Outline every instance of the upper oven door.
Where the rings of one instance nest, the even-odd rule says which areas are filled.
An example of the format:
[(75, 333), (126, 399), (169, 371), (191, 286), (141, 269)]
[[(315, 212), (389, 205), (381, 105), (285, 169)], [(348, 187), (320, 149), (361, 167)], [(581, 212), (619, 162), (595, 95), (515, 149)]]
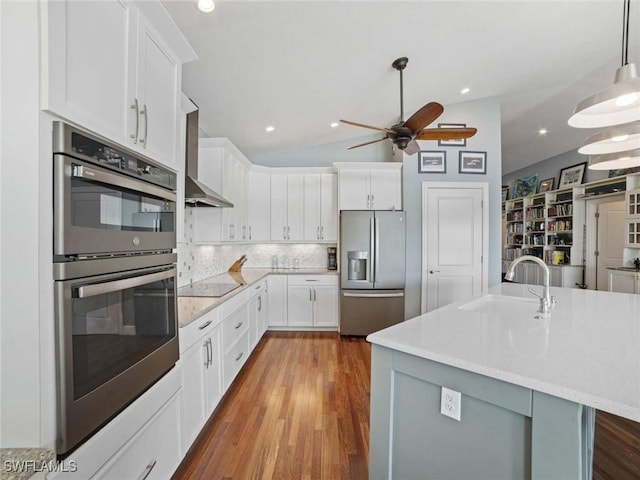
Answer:
[(176, 207), (176, 196), (174, 192), (134, 178), (111, 171), (77, 159), (60, 154), (54, 154), (54, 256), (87, 256), (118, 253), (165, 250), (173, 249), (176, 245), (175, 213)]

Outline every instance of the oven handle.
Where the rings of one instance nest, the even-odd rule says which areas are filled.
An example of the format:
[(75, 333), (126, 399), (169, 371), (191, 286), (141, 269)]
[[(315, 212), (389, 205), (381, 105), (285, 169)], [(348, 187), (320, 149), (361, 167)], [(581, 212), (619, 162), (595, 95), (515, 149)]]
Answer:
[(72, 176), (117, 186), (139, 192), (146, 193), (164, 199), (175, 202), (176, 200), (176, 194), (161, 188), (117, 174), (99, 170), (83, 165), (73, 165)]
[(86, 298), (118, 291), (150, 283), (175, 276), (175, 272), (173, 268), (165, 271), (113, 281), (77, 287), (76, 292), (76, 298)]

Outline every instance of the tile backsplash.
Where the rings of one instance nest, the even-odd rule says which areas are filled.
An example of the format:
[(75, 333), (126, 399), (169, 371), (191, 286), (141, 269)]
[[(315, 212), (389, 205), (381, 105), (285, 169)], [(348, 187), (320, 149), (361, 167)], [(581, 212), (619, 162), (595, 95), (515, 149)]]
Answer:
[(248, 259), (244, 266), (248, 268), (271, 268), (274, 255), (278, 258), (278, 265), (281, 269), (287, 265), (291, 268), (296, 263), (302, 268), (327, 268), (327, 248), (336, 244), (284, 244), (280, 243), (248, 244), (198, 245), (194, 243), (193, 213), (191, 208), (185, 208), (185, 221), (184, 242), (179, 242), (177, 246), (178, 262), (178, 285), (182, 286), (224, 272), (242, 255), (247, 255)]

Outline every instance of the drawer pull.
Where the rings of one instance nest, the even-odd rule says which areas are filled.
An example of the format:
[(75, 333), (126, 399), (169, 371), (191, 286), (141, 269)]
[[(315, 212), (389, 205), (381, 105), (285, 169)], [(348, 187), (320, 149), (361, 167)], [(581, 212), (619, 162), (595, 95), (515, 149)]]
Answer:
[(198, 327), (200, 331), (204, 329), (212, 323), (212, 320), (210, 320), (206, 322), (202, 325)]
[(235, 329), (239, 329), (242, 325), (243, 323), (242, 321), (238, 323), (235, 327)]
[(239, 361), (242, 357), (243, 356), (243, 352), (241, 352), (236, 356), (235, 361)]
[(318, 282), (318, 279), (305, 279), (305, 282)]
[(142, 474), (138, 479), (139, 480), (144, 480), (148, 477), (155, 466), (156, 465), (156, 461), (154, 458), (146, 467)]
[(255, 288), (255, 290), (257, 290), (261, 288), (261, 285), (257, 285)]

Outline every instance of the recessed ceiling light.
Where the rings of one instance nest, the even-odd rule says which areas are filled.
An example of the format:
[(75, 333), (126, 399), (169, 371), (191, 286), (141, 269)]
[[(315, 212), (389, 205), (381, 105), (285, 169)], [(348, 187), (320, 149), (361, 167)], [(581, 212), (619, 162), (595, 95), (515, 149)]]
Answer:
[(198, 0), (197, 5), (198, 9), (203, 12), (208, 13), (212, 12), (215, 8), (215, 4), (213, 0)]
[(468, 87), (466, 87), (462, 89), (460, 93), (464, 95), (465, 94), (466, 94), (470, 92), (470, 88)]
[(538, 131), (539, 135), (546, 135), (548, 131), (546, 130), (548, 129), (543, 128)]
[(339, 126), (339, 123), (337, 122), (332, 122), (330, 125), (331, 128), (335, 128)]
[(267, 131), (265, 132), (273, 132), (275, 129), (275, 127), (271, 126), (267, 126), (265, 130)]

